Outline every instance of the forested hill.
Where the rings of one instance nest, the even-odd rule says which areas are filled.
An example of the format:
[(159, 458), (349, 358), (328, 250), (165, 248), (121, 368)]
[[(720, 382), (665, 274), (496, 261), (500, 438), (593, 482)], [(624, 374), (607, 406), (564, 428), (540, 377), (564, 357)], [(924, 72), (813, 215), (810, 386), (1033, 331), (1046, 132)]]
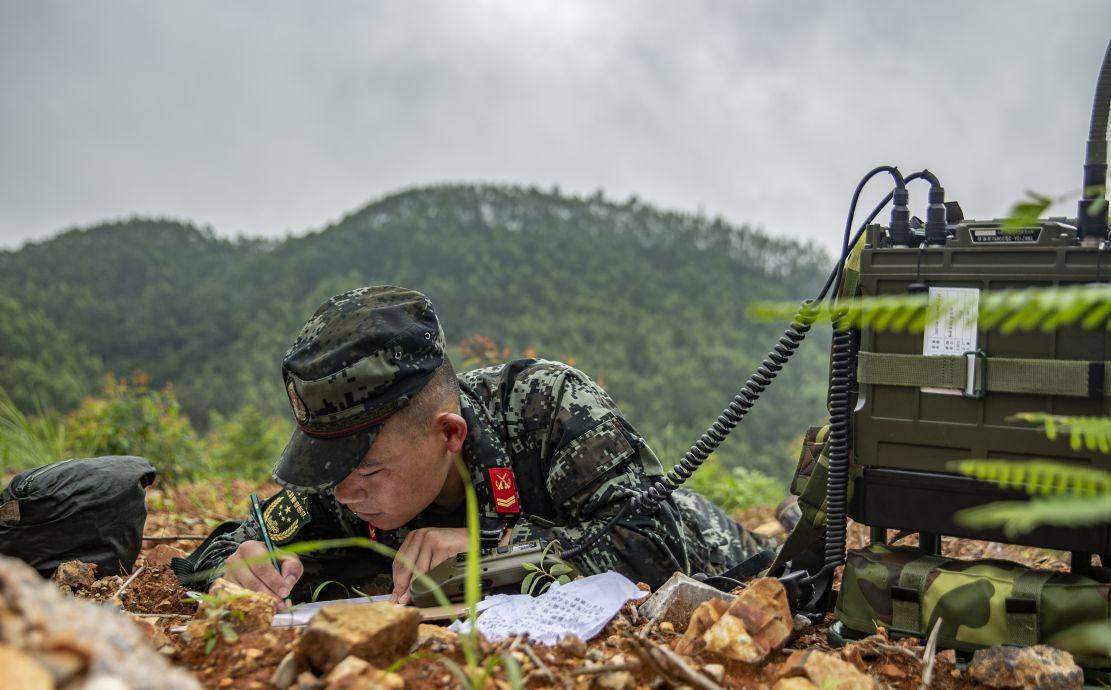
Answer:
[[(146, 372), (157, 383), (170, 379), (193, 423), (203, 426), (211, 409), (229, 414), (248, 402), (273, 414), (289, 415), (278, 372), (281, 356), (308, 316), (328, 296), (360, 285), (390, 283), (415, 288), (431, 296), (452, 345), (481, 333), (513, 357), (531, 354), (570, 361), (602, 382), (633, 421), (673, 460), (720, 411), (777, 339), (783, 325), (750, 323), (743, 311), (754, 299), (800, 299), (815, 292), (830, 264), (822, 252), (716, 220), (658, 210), (638, 202), (571, 197), (530, 188), (458, 185), (413, 189), (374, 202), (321, 231), (276, 242), (218, 239), (211, 231), (165, 219), (140, 219), (65, 232), (49, 240), (0, 253), (0, 384), (25, 408), (35, 395), (45, 405), (64, 409), (96, 389), (101, 372)], [(720, 456), (783, 476), (792, 462), (788, 443), (822, 415), (828, 338), (821, 333), (806, 345)]]

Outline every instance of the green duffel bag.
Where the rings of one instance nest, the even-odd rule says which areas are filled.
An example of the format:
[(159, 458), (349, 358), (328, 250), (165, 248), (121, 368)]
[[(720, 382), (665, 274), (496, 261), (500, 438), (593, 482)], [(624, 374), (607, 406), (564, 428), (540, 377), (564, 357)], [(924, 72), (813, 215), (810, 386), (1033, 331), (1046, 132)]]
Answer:
[(940, 617), (938, 646), (968, 652), (998, 644), (1027, 645), (1046, 643), (1070, 652), (1081, 666), (1096, 669), (1111, 669), (1111, 657), (1105, 643), (1093, 635), (1084, 635), (1082, 625), (1108, 622), (1111, 569), (1093, 568), (1087, 575), (1032, 569), (1013, 562), (1001, 560), (962, 560), (924, 555), (915, 548), (873, 544), (865, 548), (849, 552), (836, 605), (836, 616), (846, 627), (861, 633), (875, 633), (877, 625), (887, 628), (893, 636), (910, 635), (925, 637)]

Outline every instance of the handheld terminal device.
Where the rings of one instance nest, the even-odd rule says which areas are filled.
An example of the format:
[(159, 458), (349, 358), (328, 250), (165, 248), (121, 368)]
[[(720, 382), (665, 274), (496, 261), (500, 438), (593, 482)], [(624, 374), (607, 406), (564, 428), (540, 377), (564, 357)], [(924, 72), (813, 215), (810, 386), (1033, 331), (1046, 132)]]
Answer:
[[(481, 589), (485, 592), (492, 592), (502, 588), (512, 588), (508, 593), (519, 593), (520, 584), (530, 571), (525, 565), (534, 565), (545, 571), (560, 562), (543, 541), (529, 541), (521, 543), (487, 549), (480, 551), (479, 571), (481, 580)], [(457, 601), (463, 599), (466, 575), (466, 553), (461, 553), (440, 563), (427, 573), (429, 578), (434, 581), (449, 601)], [(433, 591), (420, 581), (414, 581), (411, 588), (414, 605), (424, 608), (438, 605)]]

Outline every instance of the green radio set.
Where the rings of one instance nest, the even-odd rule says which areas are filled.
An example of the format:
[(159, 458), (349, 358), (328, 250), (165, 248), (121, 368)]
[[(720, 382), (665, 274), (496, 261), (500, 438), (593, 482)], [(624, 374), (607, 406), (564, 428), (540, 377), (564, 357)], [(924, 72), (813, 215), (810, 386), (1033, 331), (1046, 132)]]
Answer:
[[(845, 327), (834, 315), (827, 427), (810, 434), (791, 490), (799, 494), (804, 517), (776, 554), (764, 553), (721, 574), (696, 577), (726, 589), (759, 573), (777, 576), (786, 587), (794, 610), (817, 620), (833, 609), (839, 619), (830, 634), (848, 636), (873, 632), (878, 621), (897, 634), (924, 636), (940, 618), (945, 621), (938, 644), (966, 651), (989, 645), (1042, 643), (1076, 623), (1111, 621), (1108, 592), (1111, 571), (1092, 565), (1093, 553), (1111, 558), (1111, 525), (1082, 529), (1044, 526), (1016, 539), (995, 530), (972, 530), (953, 520), (958, 510), (1025, 495), (952, 472), (950, 462), (967, 458), (1052, 460), (1111, 470), (1111, 456), (1049, 440), (1034, 428), (1008, 420), (1015, 414), (1033, 412), (1086, 417), (1111, 417), (1111, 363), (1108, 359), (1109, 329), (1057, 328), (1042, 332), (1005, 333), (978, 327), (976, 317), (981, 296), (994, 291), (1107, 282), (1110, 265), (1106, 195), (1108, 114), (1111, 109), (1111, 42), (1099, 72), (1085, 159), (1082, 194), (1076, 218), (1037, 219), (1015, 229), (1002, 220), (965, 220), (958, 204), (947, 202), (939, 179), (927, 170), (904, 176), (893, 166), (879, 166), (866, 175), (853, 194), (838, 261), (817, 297), (802, 303), (790, 325), (742, 389), (667, 475), (645, 492), (633, 496), (605, 526), (552, 558), (572, 559), (631, 513), (652, 512), (695, 472), (737, 426), (799, 348), (829, 295), (833, 313), (842, 299), (921, 294), (933, 313), (925, 334)], [(1072, 573), (1049, 573), (1002, 562), (961, 562), (941, 555), (941, 535), (1063, 549), (1073, 553)], [(512, 553), (483, 553), (482, 579), (493, 586), (519, 582), (546, 555), (540, 544)], [(865, 185), (878, 175), (890, 175), (895, 186), (860, 225), (855, 225), (856, 207)], [(454, 596), (462, 594), (463, 555), (436, 566), (432, 577)], [(925, 222), (910, 217), (908, 184), (920, 179), (930, 184)], [(848, 518), (870, 527), (871, 544), (846, 555)], [(1089, 669), (1111, 669), (1111, 654), (1075, 649), (1076, 657)], [(890, 529), (919, 533), (919, 546), (911, 549), (886, 544)], [(841, 590), (833, 601), (834, 570), (845, 565)], [(887, 226), (872, 223), (889, 203), (893, 205)], [(423, 589), (418, 601), (432, 601)]]

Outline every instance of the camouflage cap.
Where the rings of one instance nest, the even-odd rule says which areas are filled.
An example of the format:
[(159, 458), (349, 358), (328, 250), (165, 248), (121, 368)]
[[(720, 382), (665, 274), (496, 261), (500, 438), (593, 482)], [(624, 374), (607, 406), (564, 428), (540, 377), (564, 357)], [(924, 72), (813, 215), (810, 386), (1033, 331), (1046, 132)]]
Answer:
[(419, 292), (392, 286), (363, 287), (333, 297), (318, 308), (284, 357), (282, 367), (286, 391), (298, 426), (273, 470), (273, 478), (284, 487), (308, 493), (322, 492), (338, 484), (358, 465), (386, 420), (405, 406), (426, 383), (444, 360), (444, 336), (430, 301)]

